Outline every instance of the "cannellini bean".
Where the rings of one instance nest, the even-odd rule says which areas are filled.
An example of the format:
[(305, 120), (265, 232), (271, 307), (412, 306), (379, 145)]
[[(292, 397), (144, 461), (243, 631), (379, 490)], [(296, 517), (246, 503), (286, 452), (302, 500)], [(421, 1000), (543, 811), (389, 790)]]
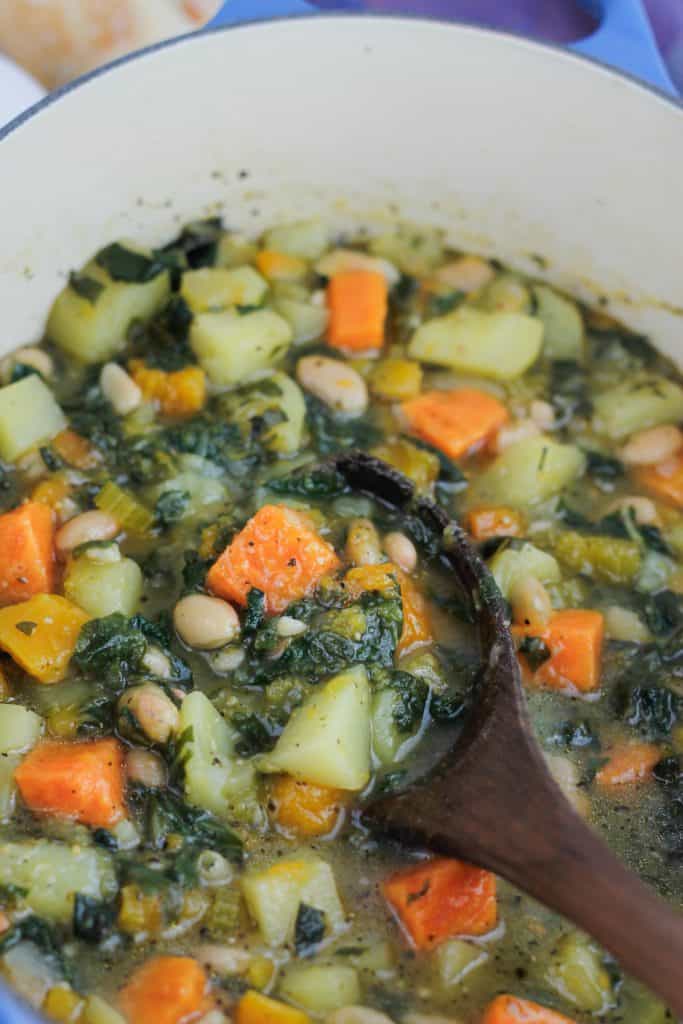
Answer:
[(197, 869), (200, 878), (205, 885), (216, 886), (227, 884), (233, 878), (233, 870), (229, 861), (218, 852), (206, 848), (200, 855), (197, 861)]
[(118, 701), (119, 711), (127, 710), (133, 715), (140, 728), (152, 742), (165, 743), (178, 725), (179, 713), (175, 704), (158, 685), (150, 682), (127, 689)]
[(279, 637), (286, 638), (294, 637), (300, 635), (306, 631), (308, 627), (306, 623), (293, 617), (287, 616), (282, 616), (277, 620), (276, 630)]
[(102, 564), (111, 564), (116, 563), (122, 560), (121, 552), (118, 544), (114, 542), (107, 543), (103, 546), (92, 546), (86, 549), (85, 554), (89, 560)]
[(381, 563), (383, 559), (378, 532), (371, 520), (364, 518), (357, 518), (351, 521), (348, 529), (345, 547), (346, 559), (355, 566), (371, 565)]
[(552, 614), (552, 604), (548, 592), (543, 584), (536, 578), (532, 576), (528, 576), (514, 583), (510, 592), (510, 601), (515, 623), (541, 629), (545, 628)]
[(209, 660), (213, 671), (217, 674), (226, 674), (235, 670), (242, 664), (245, 659), (246, 655), (244, 648), (237, 646), (231, 646), (211, 654)]
[(110, 541), (119, 533), (119, 525), (113, 517), (107, 513), (97, 510), (92, 510), (80, 514), (71, 519), (56, 532), (55, 543), (57, 551), (64, 556), (83, 544), (99, 541)]
[(170, 660), (166, 654), (156, 646), (150, 646), (145, 653), (142, 659), (142, 665), (150, 674), (162, 679), (170, 679), (172, 676), (172, 666)]
[(339, 360), (313, 355), (299, 359), (296, 370), (297, 378), (302, 387), (308, 391), (329, 407), (350, 416), (356, 416), (364, 413), (368, 405), (368, 393), (366, 383), (357, 371)]
[(608, 513), (610, 513), (624, 509), (632, 509), (634, 514), (635, 520), (639, 525), (657, 525), (659, 521), (656, 507), (653, 501), (647, 497), (634, 495), (630, 495), (617, 499), (608, 506)]
[(469, 293), (481, 289), (492, 280), (495, 274), (494, 270), (486, 260), (476, 256), (463, 256), (441, 267), (435, 272), (434, 277), (437, 281), (459, 291)]
[(110, 362), (104, 365), (100, 374), (100, 388), (104, 397), (112, 406), (115, 412), (119, 415), (124, 416), (138, 408), (142, 401), (142, 391), (129, 374), (118, 364)]
[(7, 366), (10, 370), (17, 364), (21, 364), (29, 366), (38, 371), (44, 378), (48, 379), (53, 375), (54, 369), (54, 364), (51, 356), (45, 351), (39, 348), (31, 346), (27, 346), (17, 350), (11, 355), (7, 361)]
[(412, 541), (404, 534), (400, 532), (390, 532), (383, 538), (384, 550), (390, 561), (407, 573), (413, 572), (416, 567), (418, 558), (417, 551)]
[(211, 972), (221, 976), (240, 974), (246, 972), (254, 956), (247, 950), (239, 947), (207, 943), (199, 946), (196, 955), (198, 960)]
[(529, 410), (531, 418), (534, 421), (541, 431), (550, 430), (555, 426), (555, 411), (552, 405), (546, 401), (538, 400), (533, 400), (530, 405)]
[(561, 755), (545, 755), (546, 761), (551, 774), (569, 802), (580, 816), (587, 816), (589, 809), (589, 803), (586, 793), (579, 787), (580, 779), (579, 771), (576, 765), (567, 758)]
[(351, 1005), (337, 1010), (328, 1015), (325, 1019), (325, 1024), (393, 1024), (392, 1019), (382, 1012), (360, 1005)]
[(397, 283), (401, 275), (397, 268), (389, 260), (369, 256), (365, 253), (341, 248), (332, 251), (324, 255), (315, 266), (316, 272), (326, 277), (330, 277), (342, 271), (362, 269), (374, 271), (383, 275), (390, 287)]
[(128, 751), (126, 757), (126, 768), (128, 779), (141, 784), (149, 788), (161, 788), (167, 783), (167, 770), (166, 765), (162, 758), (152, 751), (140, 748), (133, 748)]
[(498, 432), (493, 446), (496, 452), (500, 453), (514, 444), (526, 439), (539, 435), (541, 432), (537, 424), (531, 419), (522, 419), (501, 428)]
[(193, 594), (181, 599), (174, 608), (173, 619), (175, 628), (181, 640), (189, 647), (201, 650), (215, 650), (227, 645), (239, 634), (240, 626), (238, 615), (232, 605), (221, 599), (201, 594)]
[(652, 465), (663, 462), (673, 457), (683, 445), (683, 434), (678, 427), (671, 425), (664, 425), (637, 432), (632, 435), (620, 451), (620, 458), (628, 465)]
[(612, 639), (637, 643), (648, 643), (651, 639), (651, 635), (647, 627), (634, 611), (614, 604), (604, 609), (604, 618), (606, 635)]

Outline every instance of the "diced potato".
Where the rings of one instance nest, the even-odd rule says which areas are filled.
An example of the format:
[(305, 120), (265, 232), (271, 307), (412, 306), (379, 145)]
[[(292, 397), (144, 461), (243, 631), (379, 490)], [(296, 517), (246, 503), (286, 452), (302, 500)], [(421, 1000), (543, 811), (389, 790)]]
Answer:
[(373, 255), (388, 260), (406, 274), (418, 276), (429, 273), (443, 262), (443, 232), (437, 229), (416, 228), (410, 225), (403, 225), (396, 229), (371, 239), (369, 249)]
[(84, 266), (83, 275), (104, 286), (94, 302), (81, 296), (68, 284), (53, 303), (46, 329), (47, 336), (66, 352), (85, 363), (96, 363), (105, 361), (123, 349), (128, 328), (133, 320), (149, 318), (162, 308), (170, 293), (170, 274), (165, 270), (149, 281), (141, 284), (114, 281), (104, 269), (93, 261)]
[(326, 306), (311, 303), (288, 297), (280, 297), (274, 303), (275, 309), (289, 324), (293, 333), (293, 344), (304, 344), (322, 338), (326, 332), (329, 320), (329, 312)]
[(37, 1009), (41, 1009), (48, 991), (62, 979), (61, 971), (55, 961), (38, 948), (36, 944), (28, 941), (22, 941), (6, 951), (2, 957), (2, 974), (4, 979), (16, 993)]
[(579, 448), (573, 445), (559, 443), (545, 436), (537, 436), (522, 440), (511, 446), (495, 459), (487, 469), (474, 482), (468, 493), (468, 505), (473, 508), (479, 505), (504, 505), (521, 506), (537, 504), (555, 495), (583, 474), (585, 467), (585, 457)]
[(547, 358), (555, 360), (571, 360), (582, 362), (585, 355), (585, 340), (583, 320), (576, 304), (572, 301), (546, 285), (536, 285), (533, 289), (536, 306), (535, 314), (542, 322), (544, 326), (543, 352)]
[(264, 240), (264, 249), (285, 253), (311, 261), (319, 259), (327, 247), (328, 243), (328, 229), (322, 220), (310, 219), (274, 227), (266, 233)]
[(92, 559), (86, 553), (70, 562), (64, 581), (64, 592), (67, 598), (94, 618), (100, 618), (118, 612), (128, 617), (138, 611), (143, 587), (143, 574), (138, 564), (131, 558), (122, 558), (115, 562), (99, 562)]
[(234, 750), (236, 734), (203, 692), (196, 690), (185, 697), (181, 706), (178, 734), (183, 740), (185, 794), (189, 801), (224, 818), (235, 811), (239, 804), (247, 817), (253, 810), (255, 778), (253, 765), (236, 757)]
[(344, 965), (298, 965), (287, 968), (279, 985), (279, 995), (316, 1014), (326, 1014), (343, 1007), (358, 1004), (361, 997), (359, 981), (355, 968)]
[(254, 241), (242, 235), (226, 233), (220, 237), (216, 251), (215, 264), (219, 267), (235, 268), (253, 262), (258, 251), (258, 246)]
[(448, 990), (456, 988), (472, 971), (481, 966), (488, 960), (488, 954), (485, 949), (471, 942), (459, 939), (452, 939), (440, 945), (433, 953), (437, 977), (442, 988)]
[(292, 339), (292, 329), (284, 318), (269, 310), (260, 310), (242, 315), (230, 311), (218, 313), (201, 313), (194, 318), (190, 333), (190, 344), (200, 363), (213, 383), (219, 385), (236, 384), (258, 371), (268, 368), (286, 354)]
[(338, 893), (332, 869), (326, 861), (306, 853), (302, 857), (280, 860), (268, 868), (247, 871), (242, 878), (242, 889), (249, 912), (258, 926), (264, 941), (272, 946), (282, 946), (292, 941), (299, 906), (302, 902), (325, 913), (326, 928), (330, 934), (340, 928), (344, 922), (344, 913)]
[(265, 296), (268, 286), (264, 278), (253, 267), (243, 266), (234, 269), (216, 268), (202, 268), (184, 272), (182, 276), (180, 294), (195, 313), (222, 310), (232, 306), (248, 306), (259, 305)]
[(356, 666), (336, 676), (314, 692), (301, 707), (295, 710), (271, 753), (264, 756), (260, 762), (260, 770), (267, 772), (286, 772), (301, 780), (315, 784), (349, 790), (360, 790), (367, 784), (370, 772), (370, 696), (367, 675), (364, 666)]
[(370, 380), (371, 393), (379, 398), (388, 401), (399, 401), (414, 397), (420, 392), (422, 381), (422, 369), (419, 363), (415, 361), (401, 358), (389, 358), (380, 361), (372, 372)]
[(10, 704), (2, 703), (0, 707), (0, 756), (25, 753), (33, 747), (43, 733), (44, 725), (43, 719), (33, 711), (18, 704)]
[(614, 387), (596, 396), (593, 401), (594, 405), (593, 428), (596, 432), (605, 434), (612, 439), (621, 439), (637, 431), (663, 424), (678, 423), (683, 417), (683, 389), (673, 381), (657, 375), (640, 375), (636, 377), (630, 376)]
[(513, 379), (522, 375), (535, 361), (540, 353), (543, 337), (543, 325), (538, 319), (519, 313), (489, 313), (463, 306), (449, 314), (426, 322), (417, 329), (408, 347), (408, 353), (413, 358), (466, 373), (503, 380)]
[(598, 950), (583, 936), (578, 933), (572, 933), (561, 940), (557, 948), (556, 958), (546, 975), (546, 980), (562, 997), (584, 1011), (594, 1013), (604, 1012), (615, 1001), (609, 974), (604, 967)]
[(89, 848), (41, 839), (0, 842), (0, 885), (14, 884), (27, 890), (26, 902), (35, 913), (65, 923), (70, 923), (75, 893), (81, 893), (101, 900), (111, 898), (117, 891), (116, 875), (110, 855), (100, 848)]
[(477, 303), (480, 308), (492, 312), (525, 313), (529, 312), (531, 304), (531, 297), (528, 289), (519, 277), (510, 273), (499, 273), (484, 290)]
[(84, 1024), (125, 1024), (125, 1020), (122, 1015), (100, 997), (95, 995), (87, 996), (81, 1019)]
[(34, 373), (0, 389), (0, 456), (7, 461), (12, 462), (29, 450), (52, 439), (66, 427), (67, 421), (51, 391), (40, 377)]
[(550, 554), (541, 550), (532, 544), (525, 541), (519, 548), (502, 547), (496, 552), (489, 563), (489, 568), (503, 596), (509, 601), (514, 585), (530, 575), (544, 584), (559, 582), (561, 576), (560, 568), (556, 559)]

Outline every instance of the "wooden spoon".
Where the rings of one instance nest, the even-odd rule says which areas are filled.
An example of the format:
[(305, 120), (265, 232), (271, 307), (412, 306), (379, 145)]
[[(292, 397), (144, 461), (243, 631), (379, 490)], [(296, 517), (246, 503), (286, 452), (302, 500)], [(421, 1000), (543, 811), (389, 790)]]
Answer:
[(631, 873), (573, 809), (552, 777), (531, 731), (516, 657), (503, 600), (489, 572), (462, 529), (432, 502), (416, 498), (411, 481), (384, 463), (358, 451), (335, 458), (334, 465), (353, 489), (362, 491), (400, 510), (408, 509), (442, 540), (444, 554), (477, 609), (477, 624), (485, 663), (474, 702), (457, 743), (426, 778), (403, 792), (371, 802), (363, 811), (367, 822), (404, 842), (470, 861), (493, 871), (575, 923), (614, 955), (624, 969), (662, 998), (679, 1017), (683, 1017), (683, 918)]

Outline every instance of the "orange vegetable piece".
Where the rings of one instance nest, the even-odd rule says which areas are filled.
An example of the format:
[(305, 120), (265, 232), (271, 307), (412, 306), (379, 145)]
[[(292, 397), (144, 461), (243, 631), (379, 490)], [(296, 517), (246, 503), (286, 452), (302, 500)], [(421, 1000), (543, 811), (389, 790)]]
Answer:
[(257, 992), (250, 990), (242, 997), (237, 1005), (234, 1017), (235, 1024), (310, 1024), (310, 1018), (303, 1012), (277, 1000), (272, 999)]
[(60, 505), (70, 494), (71, 488), (66, 476), (57, 473), (38, 483), (34, 488), (31, 495), (31, 501), (39, 503), (47, 506), (53, 510), (58, 509)]
[(258, 269), (264, 277), (271, 281), (286, 280), (300, 277), (306, 273), (307, 265), (304, 260), (293, 255), (272, 250), (263, 250), (258, 253), (255, 261)]
[(460, 935), (483, 935), (494, 927), (497, 919), (496, 880), (492, 873), (455, 859), (436, 858), (398, 872), (385, 881), (382, 888), (384, 896), (399, 920), (415, 948), (421, 950), (429, 949), (449, 938)]
[(347, 802), (347, 794), (343, 791), (335, 788), (319, 786), (295, 779), (287, 774), (274, 778), (270, 788), (270, 796), (273, 808), (272, 815), (278, 825), (301, 836), (313, 837), (327, 835), (334, 829)]
[(595, 778), (596, 784), (602, 789), (607, 790), (624, 785), (635, 784), (646, 781), (651, 777), (652, 771), (662, 756), (662, 752), (656, 745), (642, 742), (632, 742), (618, 745), (610, 752), (608, 761), (598, 773)]
[(524, 521), (521, 515), (517, 510), (503, 506), (483, 506), (470, 511), (466, 520), (466, 528), (473, 538), (478, 541), (483, 541), (491, 538), (508, 536), (515, 537), (523, 535), (524, 529)]
[[(550, 651), (550, 657), (534, 673), (526, 672), (532, 682), (560, 690), (570, 686), (582, 692), (594, 691), (599, 685), (601, 654), (604, 632), (604, 619), (601, 613), (592, 610), (570, 609), (557, 612), (551, 618), (545, 630), (541, 631), (532, 626), (512, 626), (514, 637), (537, 637), (545, 642)], [(525, 667), (525, 661), (522, 654), (519, 659)]]
[(43, 503), (31, 501), (16, 509), (0, 516), (0, 605), (14, 604), (38, 594), (47, 593), (54, 589), (55, 575), (54, 532), (51, 510)]
[(573, 1020), (533, 1002), (508, 995), (501, 995), (490, 1004), (485, 1012), (482, 1024), (576, 1024)]
[(72, 430), (67, 429), (60, 432), (52, 441), (52, 448), (68, 465), (83, 470), (89, 470), (95, 468), (101, 460), (99, 452), (92, 446), (88, 440)]
[(208, 992), (208, 978), (202, 966), (193, 958), (178, 956), (157, 956), (149, 960), (136, 970), (120, 993), (119, 1002), (129, 1024), (187, 1024), (211, 1009), (214, 1003)]
[(355, 567), (349, 570), (344, 577), (347, 594), (354, 601), (365, 591), (379, 591), (383, 593), (395, 588), (397, 581), (400, 587), (403, 609), (403, 627), (397, 650), (400, 655), (420, 644), (430, 643), (433, 637), (428, 605), (424, 597), (410, 577), (390, 562), (372, 565)]
[(279, 614), (290, 604), (308, 594), (322, 576), (336, 569), (340, 563), (333, 547), (321, 538), (308, 524), (302, 514), (283, 506), (265, 505), (253, 516), (210, 569), (207, 578), (207, 584), (214, 594), (245, 607), (250, 589), (256, 588), (264, 592), (268, 614)]
[(61, 681), (64, 677), (82, 626), (89, 620), (89, 616), (76, 605), (65, 598), (57, 595), (40, 594), (32, 598), (0, 610), (0, 646), (28, 673), (42, 683), (55, 683)]
[(180, 370), (171, 372), (147, 367), (142, 360), (134, 359), (129, 361), (128, 368), (135, 382), (141, 390), (146, 400), (158, 402), (163, 415), (180, 418), (192, 416), (203, 408), (206, 400), (206, 375), (199, 366), (187, 366)]
[(634, 476), (638, 485), (661, 500), (683, 509), (683, 454), (679, 454), (671, 459), (654, 466), (643, 466), (635, 471)]
[(388, 286), (384, 275), (373, 270), (353, 269), (335, 273), (330, 280), (327, 290), (327, 303), (330, 315), (328, 342), (332, 347), (350, 351), (363, 351), (382, 347), (388, 306)]
[(114, 737), (92, 741), (63, 742), (47, 740), (40, 742), (20, 763), (15, 773), (15, 779), (24, 803), (34, 812), (54, 815), (94, 827), (109, 828), (125, 816), (123, 747)]
[(442, 451), (451, 458), (455, 459), (468, 454), (487, 443), (492, 438), (508, 419), (508, 413), (504, 405), (488, 393), (472, 388), (464, 388), (447, 391), (431, 391), (403, 403), (401, 408), (413, 433)]

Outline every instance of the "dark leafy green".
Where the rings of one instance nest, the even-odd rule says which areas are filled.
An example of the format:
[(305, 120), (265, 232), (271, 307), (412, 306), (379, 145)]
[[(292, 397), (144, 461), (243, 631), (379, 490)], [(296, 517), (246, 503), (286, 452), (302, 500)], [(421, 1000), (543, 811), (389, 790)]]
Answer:
[(189, 492), (185, 490), (176, 489), (163, 492), (157, 500), (155, 507), (155, 513), (156, 521), (162, 529), (166, 529), (182, 520), (186, 514), (191, 498)]
[(73, 929), (75, 936), (88, 942), (99, 942), (112, 930), (116, 917), (116, 908), (112, 903), (100, 901), (83, 893), (77, 893), (75, 897), (73, 915)]
[(519, 650), (525, 657), (529, 665), (530, 669), (534, 672), (550, 658), (551, 654), (550, 650), (546, 643), (539, 637), (526, 636), (522, 640), (519, 646)]
[(324, 912), (303, 902), (299, 904), (295, 925), (295, 949), (298, 957), (304, 957), (312, 955), (324, 937), (326, 924)]
[(125, 685), (130, 675), (140, 669), (143, 657), (147, 649), (147, 640), (141, 631), (128, 619), (120, 613), (115, 613), (106, 617), (91, 620), (84, 625), (79, 636), (73, 656), (74, 663), (85, 672), (96, 677), (104, 678), (111, 684), (121, 686)]
[(69, 287), (82, 298), (94, 305), (98, 299), (105, 287), (101, 282), (83, 273), (71, 272), (69, 276)]
[(164, 263), (160, 260), (129, 249), (119, 243), (112, 243), (98, 252), (95, 258), (97, 264), (107, 271), (112, 280), (127, 283), (143, 284), (149, 282), (165, 270)]
[(231, 716), (231, 722), (239, 734), (239, 739), (236, 745), (236, 751), (240, 757), (249, 757), (271, 750), (282, 730), (282, 724), (272, 716), (264, 714), (241, 712), (237, 712)]
[(318, 498), (324, 498), (335, 497), (348, 492), (349, 488), (343, 476), (333, 467), (322, 466), (269, 480), (268, 488), (276, 494)]

